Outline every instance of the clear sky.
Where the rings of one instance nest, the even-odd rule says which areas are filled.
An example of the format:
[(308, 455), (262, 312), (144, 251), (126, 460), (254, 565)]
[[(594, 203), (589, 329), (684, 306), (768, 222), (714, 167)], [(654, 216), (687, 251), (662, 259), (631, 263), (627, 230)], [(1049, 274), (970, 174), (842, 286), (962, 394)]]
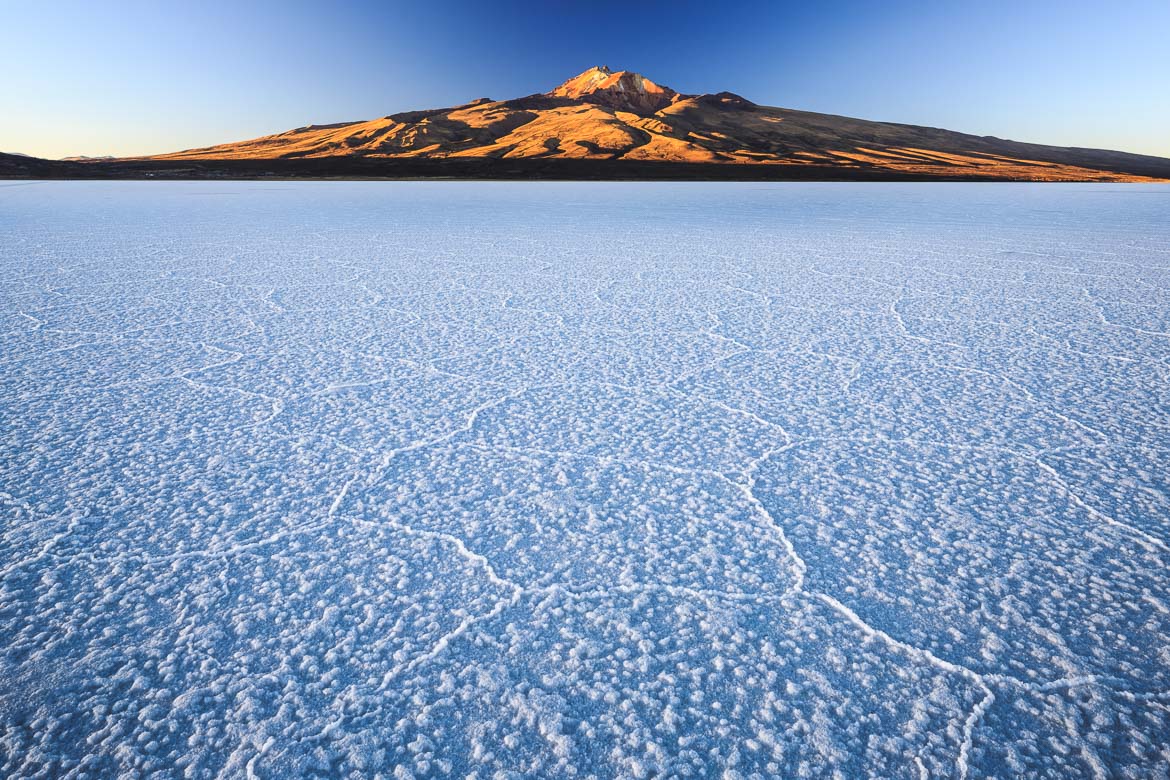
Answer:
[(478, 97), (508, 98), (546, 90), (594, 64), (634, 70), (683, 92), (733, 91), (759, 103), (1054, 144), (1111, 148), (1170, 157), (1170, 0), (879, 0), (653, 2), (474, 0), (419, 1), (333, 0), (0, 0), (0, 150), (47, 156), (157, 153), (248, 138), (308, 124), (367, 119), (399, 111), (459, 104)]

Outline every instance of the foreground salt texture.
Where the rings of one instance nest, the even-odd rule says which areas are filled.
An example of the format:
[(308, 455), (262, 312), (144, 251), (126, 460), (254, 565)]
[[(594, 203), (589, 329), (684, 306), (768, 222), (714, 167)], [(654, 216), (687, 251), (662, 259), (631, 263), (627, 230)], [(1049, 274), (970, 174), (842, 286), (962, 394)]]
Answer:
[(3, 537), (0, 541), (0, 776), (412, 777), (796, 777), (1167, 776), (1170, 755), (1170, 187), (1152, 186), (355, 183), (4, 183), (0, 187), (0, 325)]

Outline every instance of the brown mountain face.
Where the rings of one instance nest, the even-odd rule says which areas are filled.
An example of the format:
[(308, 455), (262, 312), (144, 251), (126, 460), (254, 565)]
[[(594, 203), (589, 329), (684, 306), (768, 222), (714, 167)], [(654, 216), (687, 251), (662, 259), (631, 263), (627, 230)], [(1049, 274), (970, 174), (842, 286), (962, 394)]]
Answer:
[(1021, 180), (1128, 181), (1170, 178), (1170, 160), (1118, 152), (1029, 144), (917, 126), (870, 121), (757, 105), (731, 92), (686, 96), (633, 72), (594, 67), (543, 94), (501, 101), (483, 98), (461, 106), (395, 114), (369, 121), (307, 126), (272, 136), (140, 159), (175, 161), (220, 160), (295, 160), (328, 158), (397, 159), (598, 160), (776, 166), (777, 179), (796, 165), (850, 174)]

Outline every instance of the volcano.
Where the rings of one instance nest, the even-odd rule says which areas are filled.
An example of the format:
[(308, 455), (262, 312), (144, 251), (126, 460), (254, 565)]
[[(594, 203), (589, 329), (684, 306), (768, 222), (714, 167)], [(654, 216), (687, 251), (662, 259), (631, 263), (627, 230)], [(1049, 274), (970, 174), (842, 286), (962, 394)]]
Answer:
[[(683, 94), (634, 72), (599, 66), (588, 69), (547, 92), (506, 100), (479, 99), (453, 107), (395, 113), (372, 120), (308, 126), (249, 140), (121, 161), (141, 164), (235, 162), (235, 169), (257, 174), (423, 176), (583, 178), (945, 179), (1071, 181), (1134, 181), (1170, 179), (1170, 160), (1114, 151), (1041, 145), (920, 126), (873, 121), (760, 105), (734, 93)], [(118, 171), (118, 161), (79, 163)], [(207, 171), (206, 165), (177, 171)]]

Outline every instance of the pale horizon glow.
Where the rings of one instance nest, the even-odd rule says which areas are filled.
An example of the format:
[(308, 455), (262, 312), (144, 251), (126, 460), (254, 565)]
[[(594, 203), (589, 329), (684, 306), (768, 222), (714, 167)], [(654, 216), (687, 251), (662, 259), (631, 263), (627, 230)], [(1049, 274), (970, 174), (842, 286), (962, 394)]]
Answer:
[(713, 11), (711, 4), (686, 2), (650, 7), (604, 2), (573, 8), (507, 1), (489, 7), (460, 0), (439, 11), (401, 3), (347, 2), (325, 17), (306, 0), (256, 2), (245, 9), (221, 0), (196, 6), (121, 0), (100, 4), (63, 0), (44, 4), (9, 2), (4, 9), (9, 31), (0, 42), (0, 106), (0, 151), (47, 157), (155, 154), (252, 138), (301, 126), (368, 119), (396, 112), (456, 105), (484, 96), (501, 99), (545, 91), (594, 64), (632, 70), (687, 94), (731, 90), (757, 103), (1055, 145), (1101, 148), (1170, 157), (1170, 50), (1162, 39), (1170, 24), (1170, 5), (1160, 0), (1135, 0), (1107, 9), (1085, 0), (1061, 3), (1033, 0), (940, 5), (902, 0), (880, 6), (849, 0), (817, 4), (738, 2)]

